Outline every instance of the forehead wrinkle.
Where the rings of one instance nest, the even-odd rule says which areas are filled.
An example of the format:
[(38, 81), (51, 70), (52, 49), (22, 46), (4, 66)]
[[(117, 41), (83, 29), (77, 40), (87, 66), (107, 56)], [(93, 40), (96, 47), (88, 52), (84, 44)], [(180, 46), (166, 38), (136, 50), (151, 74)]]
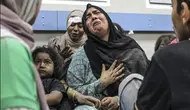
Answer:
[[(88, 9), (88, 11), (87, 11), (87, 15), (95, 12), (99, 10), (95, 8), (90, 8), (90, 9)], [(91, 10), (91, 11), (90, 10)], [(89, 12), (90, 11), (90, 12)]]

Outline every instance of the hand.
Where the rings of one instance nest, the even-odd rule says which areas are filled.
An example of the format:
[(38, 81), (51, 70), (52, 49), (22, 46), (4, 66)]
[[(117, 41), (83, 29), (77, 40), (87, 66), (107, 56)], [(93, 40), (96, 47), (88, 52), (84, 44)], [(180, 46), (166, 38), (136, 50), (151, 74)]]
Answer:
[(88, 106), (93, 106), (99, 109), (101, 107), (101, 103), (100, 100), (91, 96), (89, 96), (83, 95), (77, 92), (75, 97), (77, 101), (81, 104), (90, 105)]
[(118, 110), (119, 106), (118, 104), (119, 100), (115, 97), (106, 97), (101, 101), (102, 107), (102, 109), (105, 110)]
[(104, 85), (105, 86), (107, 86), (115, 82), (120, 79), (125, 75), (123, 74), (122, 73), (122, 72), (124, 69), (122, 62), (119, 66), (115, 67), (116, 66), (116, 62), (118, 61), (115, 60), (108, 70), (105, 70), (105, 66), (103, 63), (102, 67), (102, 71), (100, 79), (100, 83)]
[(64, 59), (68, 58), (74, 53), (71, 48), (70, 46), (66, 46), (60, 53), (60, 54), (63, 58)]

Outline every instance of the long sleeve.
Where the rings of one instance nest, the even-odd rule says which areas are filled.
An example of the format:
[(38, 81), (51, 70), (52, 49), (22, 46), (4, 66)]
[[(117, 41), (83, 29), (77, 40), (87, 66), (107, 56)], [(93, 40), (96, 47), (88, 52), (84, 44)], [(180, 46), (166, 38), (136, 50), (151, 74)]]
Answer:
[(106, 87), (105, 87), (100, 83), (99, 79), (96, 79), (92, 72), (88, 59), (83, 49), (81, 49), (74, 55), (70, 64), (67, 74), (67, 81), (68, 85), (81, 93), (87, 95), (93, 96), (99, 98), (102, 96), (101, 93)]

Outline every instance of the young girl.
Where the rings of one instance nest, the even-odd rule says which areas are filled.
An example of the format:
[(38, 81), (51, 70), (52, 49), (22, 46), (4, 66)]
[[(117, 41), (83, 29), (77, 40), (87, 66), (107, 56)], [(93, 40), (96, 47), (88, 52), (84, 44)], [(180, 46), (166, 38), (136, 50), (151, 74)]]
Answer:
[[(58, 74), (59, 70), (60, 62), (58, 54), (52, 49), (53, 48), (42, 46), (44, 47), (39, 47), (34, 50), (32, 54), (35, 65), (39, 73), (42, 80), (42, 81), (44, 88), (46, 96), (46, 99), (50, 109), (53, 110), (59, 110), (59, 109), (63, 110), (63, 108), (61, 108), (62, 104), (62, 99), (66, 97), (66, 93), (63, 85), (60, 81), (55, 78), (56, 74)], [(66, 109), (68, 110), (68, 108)]]

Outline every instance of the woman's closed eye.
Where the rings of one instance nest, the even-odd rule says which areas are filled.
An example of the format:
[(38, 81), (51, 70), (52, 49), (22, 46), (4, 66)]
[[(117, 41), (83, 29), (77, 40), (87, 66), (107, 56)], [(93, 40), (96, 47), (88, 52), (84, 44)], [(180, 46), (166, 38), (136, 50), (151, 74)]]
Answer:
[(83, 28), (83, 24), (81, 23), (80, 23), (77, 25), (81, 28)]
[(86, 20), (87, 20), (92, 16), (90, 14), (86, 16)]
[(98, 11), (95, 11), (94, 14), (100, 14), (102, 12)]
[(74, 23), (73, 22), (70, 26), (74, 27), (76, 24)]

